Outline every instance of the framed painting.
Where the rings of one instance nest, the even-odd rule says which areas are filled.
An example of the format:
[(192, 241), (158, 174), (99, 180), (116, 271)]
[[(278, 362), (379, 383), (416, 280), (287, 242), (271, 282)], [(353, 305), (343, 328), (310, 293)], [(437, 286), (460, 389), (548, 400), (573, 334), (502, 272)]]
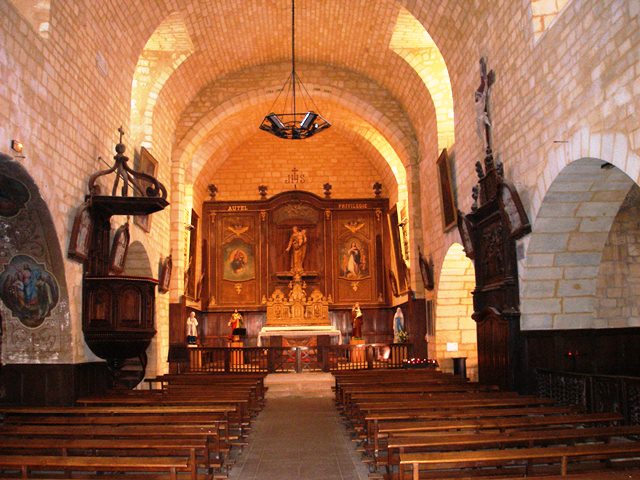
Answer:
[(500, 206), (509, 229), (510, 235), (517, 240), (531, 231), (531, 227), (528, 218), (521, 201), (518, 193), (514, 186), (505, 181), (502, 185), (500, 195)]
[(434, 289), (433, 262), (431, 256), (427, 260), (423, 255), (419, 247), (419, 262), (421, 274), (423, 282), (426, 289), (430, 291)]
[(76, 214), (73, 225), (70, 240), (68, 251), (68, 256), (69, 258), (83, 262), (88, 258), (90, 249), (93, 224), (89, 209), (88, 204), (84, 203), (80, 208)]
[(475, 255), (474, 247), (473, 242), (471, 235), (471, 227), (466, 217), (462, 212), (458, 212), (458, 220), (457, 220), (459, 232), (465, 253), (468, 258), (474, 259)]
[(172, 267), (172, 257), (173, 256), (169, 255), (161, 262), (159, 276), (158, 289), (159, 293), (167, 293), (169, 290), (170, 282)]
[(343, 240), (339, 248), (340, 268), (340, 278), (351, 280), (367, 279), (370, 275), (369, 247), (368, 242), (354, 236), (351, 236)]
[[(145, 147), (141, 147), (139, 158), (135, 170), (152, 176), (155, 178), (157, 174), (158, 162)], [(134, 218), (134, 223), (146, 232), (150, 232), (151, 215), (136, 215)], [(153, 185), (145, 180), (140, 180), (139, 183), (142, 192), (136, 192), (138, 196), (146, 196), (146, 189)]]
[(241, 282), (255, 279), (255, 257), (254, 246), (246, 242), (240, 238), (236, 238), (223, 246), (223, 279), (228, 281), (237, 282)]
[(451, 173), (449, 162), (449, 157), (445, 148), (443, 150), (436, 163), (438, 172), (441, 197), (441, 201), (443, 224), (443, 230), (446, 232), (453, 228), (457, 223), (457, 210), (454, 197)]
[(109, 267), (110, 271), (119, 274), (124, 271), (126, 258), (128, 250), (130, 238), (129, 224), (125, 223), (117, 229), (113, 239), (110, 255)]

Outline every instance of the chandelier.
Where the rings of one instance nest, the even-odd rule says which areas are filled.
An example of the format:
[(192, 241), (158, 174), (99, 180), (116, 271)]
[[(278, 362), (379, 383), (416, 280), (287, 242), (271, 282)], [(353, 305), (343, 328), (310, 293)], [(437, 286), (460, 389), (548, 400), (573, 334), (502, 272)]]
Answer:
[[(291, 44), (292, 58), (292, 68), (291, 73), (284, 84), (272, 106), (272, 111), (265, 116), (259, 128), (280, 138), (289, 139), (305, 139), (331, 126), (327, 120), (318, 113), (318, 109), (296, 72), (295, 63), (295, 0), (291, 0), (292, 22), (292, 40)], [(281, 111), (286, 112), (290, 91), (291, 93), (291, 113), (274, 113), (274, 108), (286, 88), (286, 93), (281, 103), (285, 103)], [(304, 107), (302, 112), (297, 111), (296, 93), (298, 90), (303, 96)], [(306, 109), (305, 95), (316, 111)]]

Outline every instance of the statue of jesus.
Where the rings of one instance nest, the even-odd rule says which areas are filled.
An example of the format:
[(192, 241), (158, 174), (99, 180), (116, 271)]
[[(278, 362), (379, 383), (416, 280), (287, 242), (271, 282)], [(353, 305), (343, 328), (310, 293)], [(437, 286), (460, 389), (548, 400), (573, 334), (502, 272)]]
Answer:
[(285, 250), (287, 252), (291, 252), (291, 272), (295, 274), (303, 272), (303, 264), (306, 254), (307, 238), (306, 233), (306, 229), (300, 229), (296, 226), (294, 226), (287, 246)]

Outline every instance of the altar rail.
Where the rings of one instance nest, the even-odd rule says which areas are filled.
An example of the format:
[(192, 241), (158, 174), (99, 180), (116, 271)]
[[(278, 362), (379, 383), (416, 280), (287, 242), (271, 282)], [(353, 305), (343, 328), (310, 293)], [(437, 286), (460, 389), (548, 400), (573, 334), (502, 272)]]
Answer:
[(180, 347), (171, 347), (169, 360), (178, 372), (216, 372), (249, 373), (262, 372), (269, 373), (349, 370), (387, 368), (402, 368), (404, 359), (410, 358), (411, 344), (364, 344), (362, 345), (337, 345), (316, 347), (185, 347), (179, 352), (175, 351)]
[(626, 424), (640, 424), (640, 377), (587, 374), (554, 371), (538, 369), (536, 373), (537, 386), (539, 395), (555, 399), (559, 403), (563, 405), (575, 405), (587, 412), (617, 412), (623, 414)]

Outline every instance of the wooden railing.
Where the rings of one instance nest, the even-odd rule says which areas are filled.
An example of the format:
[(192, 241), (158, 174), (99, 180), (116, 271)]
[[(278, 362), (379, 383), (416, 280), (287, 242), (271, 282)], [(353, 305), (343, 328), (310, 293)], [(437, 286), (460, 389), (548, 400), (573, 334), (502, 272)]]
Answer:
[(286, 372), (321, 371), (349, 370), (383, 368), (402, 368), (404, 360), (411, 357), (411, 344), (364, 344), (362, 345), (350, 345), (311, 347), (186, 347), (186, 355), (179, 355), (182, 360), (177, 360), (174, 354), (171, 362), (177, 365), (176, 372), (215, 372), (248, 373), (263, 372), (267, 373)]
[(640, 377), (617, 376), (560, 372), (539, 369), (536, 373), (537, 386), (539, 395), (554, 399), (562, 405), (577, 405), (587, 412), (618, 412), (624, 416), (626, 424), (640, 424)]

